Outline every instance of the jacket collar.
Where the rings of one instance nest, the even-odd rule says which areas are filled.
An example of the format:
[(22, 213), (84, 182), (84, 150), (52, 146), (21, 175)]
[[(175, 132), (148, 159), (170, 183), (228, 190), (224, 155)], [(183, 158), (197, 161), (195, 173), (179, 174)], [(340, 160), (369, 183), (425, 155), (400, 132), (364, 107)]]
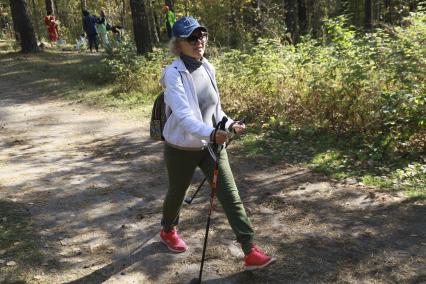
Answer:
[[(178, 71), (183, 72), (189, 72), (186, 67), (182, 59), (178, 58), (172, 62), (171, 67), (176, 68)], [(208, 60), (205, 58), (204, 57), (202, 62), (204, 67), (208, 66)]]

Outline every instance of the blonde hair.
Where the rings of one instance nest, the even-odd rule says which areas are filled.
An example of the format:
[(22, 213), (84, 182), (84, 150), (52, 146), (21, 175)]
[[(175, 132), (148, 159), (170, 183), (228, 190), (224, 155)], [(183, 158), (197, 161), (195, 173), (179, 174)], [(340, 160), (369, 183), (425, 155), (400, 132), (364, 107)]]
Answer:
[(176, 56), (180, 56), (180, 51), (179, 44), (183, 39), (175, 37), (171, 37), (173, 38), (169, 41), (169, 50), (171, 54)]

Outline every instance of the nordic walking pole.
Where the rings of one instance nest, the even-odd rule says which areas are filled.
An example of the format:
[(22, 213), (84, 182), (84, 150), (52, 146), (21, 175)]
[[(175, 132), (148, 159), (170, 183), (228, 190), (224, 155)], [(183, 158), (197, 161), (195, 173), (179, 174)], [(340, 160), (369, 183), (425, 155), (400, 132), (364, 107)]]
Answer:
[(201, 188), (204, 184), (206, 180), (206, 178), (204, 178), (200, 184), (197, 189), (192, 196), (193, 197), (189, 197), (189, 196), (184, 199), (185, 202), (189, 205), (190, 205), (197, 194)]
[[(201, 283), (204, 263), (206, 250), (207, 246), (208, 237), (211, 215), (213, 209), (215, 193), (216, 193), (218, 173), (219, 167), (219, 156), (223, 146), (221, 145), (217, 145), (215, 164), (212, 182), (211, 185), (210, 204), (207, 221), (204, 241), (200, 269), (198, 280), (194, 279), (194, 280), (198, 281), (195, 283)], [(222, 120), (216, 127), (216, 132), (219, 128), (221, 130), (225, 130), (225, 125), (228, 119), (224, 116)]]
[[(187, 196), (184, 200), (189, 206), (191, 204), (193, 200), (196, 196), (200, 190), (201, 188), (204, 184), (206, 180), (206, 178), (204, 178), (200, 184), (197, 189), (192, 196), (192, 197)], [(245, 122), (245, 118), (243, 118), (237, 122), (239, 123), (237, 124), (244, 124)], [(226, 144), (225, 148), (227, 148), (232, 140)]]

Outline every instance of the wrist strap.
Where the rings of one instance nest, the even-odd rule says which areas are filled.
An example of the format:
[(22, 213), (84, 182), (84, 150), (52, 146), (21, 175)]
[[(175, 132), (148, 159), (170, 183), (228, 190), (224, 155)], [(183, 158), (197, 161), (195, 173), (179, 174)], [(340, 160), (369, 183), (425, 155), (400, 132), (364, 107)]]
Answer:
[(210, 141), (215, 144), (216, 144), (216, 129), (215, 129), (211, 132), (210, 137)]

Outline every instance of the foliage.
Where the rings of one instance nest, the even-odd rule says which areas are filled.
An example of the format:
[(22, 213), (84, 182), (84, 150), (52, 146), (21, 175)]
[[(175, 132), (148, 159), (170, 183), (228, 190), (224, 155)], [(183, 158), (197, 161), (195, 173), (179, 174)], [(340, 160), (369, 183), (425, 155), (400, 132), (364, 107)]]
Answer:
[[(321, 42), (306, 36), (297, 46), (282, 43), (278, 40), (258, 39), (258, 44), (246, 52), (235, 50), (220, 52), (215, 48), (210, 48), (210, 58), (217, 70), (217, 77), (225, 110), (235, 117), (245, 117), (259, 131), (246, 136), (244, 141), (247, 153), (255, 155), (266, 153), (274, 159), (283, 159), (310, 164), (314, 169), (338, 178), (361, 176), (366, 184), (387, 185), (391, 188), (404, 188), (421, 195), (425, 187), (424, 178), (417, 173), (425, 153), (426, 132), (424, 127), (425, 115), (425, 52), (424, 39), (426, 35), (424, 13), (417, 13), (406, 19), (403, 27), (387, 31), (379, 30), (372, 34), (361, 35), (341, 17), (326, 22), (326, 36)], [(126, 101), (135, 96), (127, 94), (136, 91), (149, 99), (160, 92), (158, 81), (161, 69), (173, 59), (164, 50), (158, 49), (146, 57), (136, 56), (133, 46), (128, 40), (106, 61), (111, 73), (120, 84)], [(414, 174), (410, 167), (414, 163), (419, 163)], [(407, 183), (408, 174), (417, 178)]]
[[(255, 1), (247, 0), (239, 1), (209, 0), (207, 1), (189, 1), (188, 14), (196, 16), (202, 24), (207, 26), (211, 35), (210, 41), (219, 46), (223, 46), (245, 48), (255, 41), (258, 37), (280, 37), (283, 33), (284, 27), (283, 2), (277, 0)], [(182, 6), (177, 3), (176, 8), (183, 12)]]
[[(351, 135), (358, 138), (360, 144), (370, 153), (374, 153), (375, 160), (396, 158), (406, 156), (416, 157), (424, 153), (426, 137), (425, 125), (426, 83), (426, 47), (423, 42), (426, 35), (426, 17), (424, 13), (417, 13), (405, 19), (405, 26), (387, 32), (380, 30), (374, 33), (363, 35), (357, 34), (354, 28), (346, 24), (346, 19), (341, 16), (326, 23), (326, 36), (322, 42), (306, 37), (296, 46), (281, 43), (279, 39), (275, 40), (258, 39), (258, 44), (246, 52), (235, 50), (215, 53), (211, 60), (215, 66), (225, 108), (236, 116), (245, 116), (250, 121), (266, 128), (275, 126), (317, 131), (327, 131), (336, 135)], [(127, 39), (106, 62), (112, 75), (121, 85), (123, 92), (135, 90), (151, 97), (160, 91), (159, 80), (160, 70), (173, 59), (162, 49), (157, 49), (147, 56), (136, 56), (133, 44)]]
[(387, 176), (372, 176), (368, 175), (363, 178), (363, 182), (368, 185), (372, 185), (379, 186), (385, 188), (392, 188), (396, 190), (402, 189), (406, 189), (411, 196), (421, 199), (426, 199), (426, 163), (422, 163), (414, 162), (401, 169), (396, 170)]
[(108, 71), (111, 75), (121, 87), (121, 91), (125, 93), (137, 90), (141, 95), (149, 97), (153, 97), (154, 94), (158, 94), (161, 90), (159, 83), (160, 75), (160, 70), (169, 63), (171, 62), (172, 58), (165, 49), (156, 49), (151, 53), (146, 56), (140, 56), (136, 55), (136, 50), (133, 43), (126, 37), (121, 44), (117, 46), (113, 54), (103, 61), (109, 69)]
[[(345, 14), (351, 23), (359, 28), (365, 27), (365, 10), (371, 10), (372, 22), (375, 27), (400, 24), (402, 20), (409, 12), (421, 9), (421, 5), (425, 6), (425, 1), (391, 0), (371, 1), (374, 5), (367, 7), (366, 1), (352, 0), (320, 0), (316, 1), (298, 0), (287, 1), (277, 0), (235, 0), (231, 1), (221, 0), (208, 0), (202, 1), (190, 0), (174, 1), (174, 9), (177, 16), (190, 15), (200, 19), (202, 23), (208, 27), (212, 35), (211, 39), (217, 46), (223, 46), (245, 48), (253, 43), (260, 37), (271, 37), (288, 38), (288, 32), (303, 35), (310, 35), (320, 38), (323, 34), (323, 20)], [(101, 9), (105, 11), (110, 22), (114, 25), (121, 25), (127, 33), (132, 36), (133, 26), (130, 5), (130, 1), (111, 1), (107, 0), (87, 1), (54, 0), (54, 12), (59, 24), (60, 37), (68, 43), (73, 43), (83, 31), (81, 10), (84, 8), (94, 15), (99, 15)], [(47, 32), (42, 18), (46, 15), (45, 0), (27, 0), (32, 16), (32, 21), (39, 40), (47, 39)], [(160, 25), (160, 20), (163, 16), (161, 9), (165, 2), (161, 0), (148, 1), (153, 14), (151, 23), (158, 30), (163, 29), (161, 37), (165, 39), (164, 25)], [(293, 13), (297, 19), (295, 27), (298, 31), (292, 31), (291, 27), (285, 26), (286, 16), (290, 3), (295, 5)], [(9, 0), (0, 0), (1, 15), (6, 9), (10, 23)]]
[(306, 166), (316, 172), (322, 173), (336, 179), (349, 179), (351, 183), (355, 181), (365, 185), (370, 185), (392, 190), (406, 190), (410, 196), (420, 199), (426, 199), (426, 177), (425, 173), (426, 159), (418, 158), (418, 163), (408, 159), (383, 160), (378, 158), (377, 152), (368, 150), (358, 141), (362, 141), (362, 137), (338, 137), (326, 132), (320, 133), (307, 130), (296, 130), (289, 128), (284, 128), (273, 127), (266, 132), (260, 129), (252, 130), (241, 138), (244, 145), (243, 151), (246, 156), (254, 156), (265, 155), (273, 161), (278, 161), (293, 164), (300, 164)]
[(215, 59), (224, 102), (229, 110), (241, 116), (247, 116), (259, 123), (269, 122), (294, 125), (298, 128), (319, 129), (326, 129), (339, 135), (344, 134), (362, 135), (363, 143), (372, 149), (379, 149), (384, 154), (398, 152), (407, 154), (411, 152), (421, 153), (424, 149), (424, 134), (426, 91), (425, 85), (426, 73), (426, 48), (424, 44), (426, 22), (424, 14), (418, 13), (405, 20), (412, 23), (403, 28), (395, 29), (391, 35), (382, 31), (359, 37), (352, 28), (345, 26), (343, 17), (327, 22), (327, 37), (323, 43), (307, 38), (297, 46), (282, 45), (279, 41), (260, 40), (258, 45), (248, 53), (235, 50), (226, 53)]

